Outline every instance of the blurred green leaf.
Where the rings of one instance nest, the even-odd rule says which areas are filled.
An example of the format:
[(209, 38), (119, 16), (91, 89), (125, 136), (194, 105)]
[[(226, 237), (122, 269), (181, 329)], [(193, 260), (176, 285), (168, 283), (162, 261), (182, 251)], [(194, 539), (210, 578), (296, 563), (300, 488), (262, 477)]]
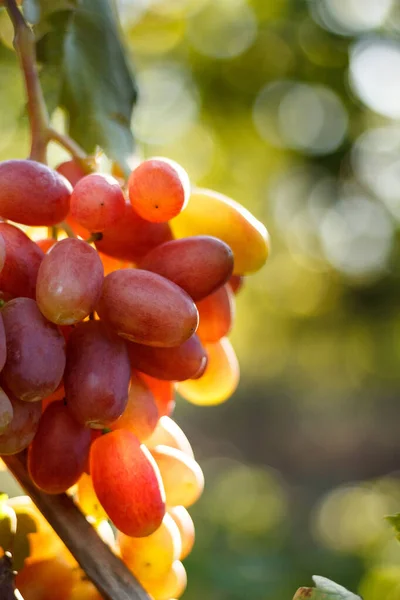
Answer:
[(313, 576), (314, 583), (316, 584), (316, 588), (303, 587), (299, 588), (294, 596), (293, 600), (361, 600), (360, 597), (354, 594), (338, 584), (330, 580), (320, 576)]
[(136, 99), (136, 88), (119, 35), (119, 30), (112, 7), (107, 0), (82, 0), (76, 10), (61, 10), (52, 14), (49, 19), (51, 29), (38, 41), (38, 58), (43, 66), (41, 74), (41, 79), (50, 113), (58, 106), (62, 106), (68, 114), (68, 127), (70, 135), (88, 152), (93, 152), (97, 146), (103, 148), (109, 157), (123, 164), (133, 149), (133, 137), (130, 126), (132, 110)]
[(385, 518), (392, 526), (395, 530), (396, 534), (396, 538), (400, 541), (400, 513), (395, 513), (397, 514), (386, 516)]
[(72, 10), (77, 7), (78, 0), (24, 0), (23, 5), (24, 15), (28, 22), (34, 25), (38, 25), (40, 21), (44, 21), (47, 17), (53, 13), (66, 10)]

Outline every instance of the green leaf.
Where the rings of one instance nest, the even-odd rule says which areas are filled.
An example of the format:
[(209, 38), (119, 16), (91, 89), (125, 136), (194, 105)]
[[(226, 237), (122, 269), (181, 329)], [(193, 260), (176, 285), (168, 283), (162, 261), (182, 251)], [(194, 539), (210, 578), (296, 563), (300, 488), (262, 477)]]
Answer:
[(50, 29), (38, 42), (38, 58), (43, 66), (41, 76), (46, 100), (50, 113), (59, 105), (67, 111), (69, 133), (85, 150), (92, 153), (98, 145), (104, 149), (109, 157), (123, 164), (133, 149), (133, 137), (130, 126), (133, 107), (136, 99), (136, 88), (119, 34), (119, 29), (114, 12), (108, 0), (81, 0), (75, 10), (65, 10), (65, 3), (60, 11), (53, 12), (48, 19)]
[(361, 598), (340, 585), (330, 580), (320, 576), (313, 576), (313, 580), (316, 586), (315, 588), (306, 587), (302, 587), (298, 589), (293, 599), (294, 600), (361, 600)]
[(38, 25), (42, 22), (43, 23), (51, 14), (66, 10), (74, 10), (77, 6), (78, 0), (24, 0), (23, 5), (23, 9), (24, 15), (28, 22), (34, 25)]
[(395, 530), (396, 534), (396, 538), (400, 541), (400, 513), (395, 513), (397, 514), (385, 516), (385, 518), (392, 526)]

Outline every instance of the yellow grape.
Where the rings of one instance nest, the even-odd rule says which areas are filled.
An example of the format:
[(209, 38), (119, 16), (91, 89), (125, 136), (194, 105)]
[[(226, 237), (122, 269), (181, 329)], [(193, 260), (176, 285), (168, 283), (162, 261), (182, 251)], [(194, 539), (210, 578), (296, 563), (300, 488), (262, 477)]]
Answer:
[(77, 498), (79, 507), (86, 516), (91, 516), (96, 522), (105, 519), (109, 519), (105, 511), (102, 507), (94, 490), (93, 484), (91, 476), (86, 473), (83, 473), (78, 482), (77, 487)]
[(176, 388), (180, 395), (193, 404), (202, 405), (217, 405), (227, 400), (233, 393), (236, 389), (239, 382), (240, 373), (238, 361), (234, 350), (230, 342), (227, 338), (223, 338), (219, 341), (212, 344), (204, 344), (208, 355), (208, 363), (204, 373), (201, 377), (195, 380), (189, 380), (176, 384)]
[(178, 238), (200, 235), (210, 235), (220, 239), (230, 246), (234, 255), (234, 273), (240, 275), (257, 271), (262, 267), (268, 257), (269, 251), (269, 235), (264, 225), (260, 222), (246, 209), (238, 203), (223, 195), (214, 191), (205, 189), (197, 189), (191, 194), (187, 208), (170, 222), (174, 235)]
[(168, 574), (161, 578), (156, 580), (142, 580), (141, 582), (146, 591), (150, 594), (154, 600), (171, 600), (171, 598), (180, 598), (186, 589), (187, 581), (186, 571), (182, 563), (177, 559), (173, 564)]
[(179, 450), (168, 446), (160, 445), (152, 449), (151, 452), (158, 466), (164, 486), (167, 506), (171, 507), (180, 505), (188, 507), (195, 503), (200, 496), (204, 488), (204, 475), (198, 463), (191, 457)]
[(159, 445), (164, 445), (179, 449), (194, 459), (194, 454), (190, 443), (185, 434), (178, 424), (169, 417), (167, 416), (162, 416), (159, 420), (157, 426), (151, 436), (146, 439), (145, 444), (149, 449), (154, 448)]
[(174, 520), (169, 514), (166, 514), (159, 528), (149, 536), (140, 538), (131, 537), (119, 532), (118, 541), (120, 546), (122, 559), (135, 576), (141, 581), (145, 580), (158, 579), (165, 576), (170, 570), (174, 561), (178, 559), (182, 551), (182, 547), (179, 529)]
[(183, 561), (190, 553), (194, 545), (195, 539), (195, 527), (192, 518), (184, 506), (177, 506), (169, 509), (169, 513), (177, 525), (181, 536), (182, 548), (181, 554), (178, 558)]

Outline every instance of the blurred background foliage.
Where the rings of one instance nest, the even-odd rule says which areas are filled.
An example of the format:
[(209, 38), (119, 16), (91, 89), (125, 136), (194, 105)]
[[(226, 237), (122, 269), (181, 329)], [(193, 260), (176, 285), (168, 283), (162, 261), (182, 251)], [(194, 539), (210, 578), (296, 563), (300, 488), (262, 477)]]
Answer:
[[(400, 510), (399, 450), (400, 332), (399, 294), (400, 264), (399, 226), (400, 214), (400, 4), (395, 0), (117, 0), (121, 24), (138, 81), (139, 97), (132, 124), (140, 156), (165, 155), (178, 160), (188, 171), (194, 183), (224, 191), (250, 209), (269, 227), (274, 248), (267, 267), (247, 282), (238, 299), (237, 319), (232, 338), (243, 368), (240, 389), (225, 406), (201, 409), (179, 401), (175, 416), (189, 436), (206, 475), (206, 492), (192, 512), (196, 523), (197, 545), (187, 562), (189, 578), (186, 600), (289, 600), (299, 585), (308, 585), (314, 572), (336, 580), (369, 600), (400, 600), (400, 545), (383, 516)], [(0, 159), (25, 156), (29, 145), (22, 84), (11, 42), (11, 29), (4, 11), (0, 13)], [(53, 147), (51, 157), (53, 165), (65, 156)], [(63, 115), (56, 111), (54, 120), (61, 123)]]

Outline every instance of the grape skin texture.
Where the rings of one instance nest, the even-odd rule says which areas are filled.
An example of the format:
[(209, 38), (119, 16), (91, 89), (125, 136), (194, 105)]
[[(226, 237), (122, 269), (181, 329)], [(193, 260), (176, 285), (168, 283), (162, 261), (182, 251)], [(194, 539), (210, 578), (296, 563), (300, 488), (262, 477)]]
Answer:
[(207, 355), (205, 350), (196, 334), (194, 334), (189, 339), (179, 346), (172, 348), (158, 348), (129, 342), (128, 347), (131, 364), (134, 369), (145, 373), (151, 376), (162, 380), (181, 381), (194, 377), (205, 370), (207, 362)]
[(71, 216), (84, 227), (90, 231), (95, 232), (101, 232), (114, 224), (123, 216), (125, 208), (125, 201), (123, 193), (117, 180), (107, 174), (93, 173), (84, 177), (77, 182), (71, 196)]
[(231, 275), (233, 270), (233, 254), (229, 246), (216, 238), (209, 236), (197, 236), (166, 242), (153, 250), (139, 263), (141, 268), (157, 273), (169, 279), (181, 287), (196, 301), (200, 300), (213, 292), (225, 283)]
[(28, 471), (35, 485), (47, 493), (56, 494), (64, 492), (78, 481), (84, 470), (91, 442), (91, 430), (79, 424), (68, 411), (63, 401), (56, 401), (47, 407), (40, 420), (38, 430), (28, 452)]
[(90, 458), (90, 470), (95, 491), (98, 498), (110, 518), (118, 529), (126, 535), (137, 537), (143, 537), (151, 534), (160, 526), (165, 514), (165, 493), (157, 467), (148, 451), (131, 432), (121, 429), (102, 436), (95, 440), (91, 447)]
[(16, 227), (7, 223), (0, 223), (0, 233), (5, 244), (5, 260), (4, 265), (0, 273), (0, 287), (1, 291), (11, 297), (22, 297), (35, 298), (36, 294), (36, 284), (39, 267), (44, 257), (44, 252), (22, 231)]
[(121, 219), (112, 226), (103, 231), (103, 238), (95, 243), (96, 248), (101, 252), (105, 254), (119, 259), (136, 263), (155, 247), (165, 242), (172, 240), (173, 236), (170, 227), (168, 223), (151, 223), (141, 218), (133, 209), (129, 202), (126, 202), (124, 214)]
[(7, 359), (0, 376), (1, 380), (19, 399), (30, 402), (41, 400), (52, 393), (59, 385), (63, 375), (65, 366), (65, 341), (58, 328), (44, 318), (39, 310), (35, 301), (27, 298), (18, 298), (10, 301), (4, 305), (1, 312), (3, 319), (7, 343)]
[(104, 280), (102, 294), (96, 309), (101, 319), (109, 323), (116, 331), (120, 335), (131, 341), (153, 346), (170, 347), (177, 346), (182, 343), (194, 333), (198, 324), (198, 315), (197, 310), (191, 298), (180, 288), (173, 283), (156, 274), (137, 269), (126, 269), (110, 273)]
[(0, 436), (0, 455), (9, 455), (18, 453), (29, 446), (35, 436), (39, 423), (42, 412), (41, 402), (26, 402), (19, 400), (7, 389), (4, 389), (13, 407), (13, 419), (7, 428)]
[(128, 389), (130, 378), (130, 366), (126, 343), (100, 321), (87, 321), (77, 325), (70, 335), (67, 345), (67, 361), (64, 376), (64, 384), (68, 407), (74, 417), (82, 424), (97, 428), (102, 428), (117, 420), (123, 412), (126, 406), (128, 398)]
[(73, 324), (82, 320), (93, 310), (101, 292), (104, 270), (100, 259), (96, 251), (85, 241), (71, 238), (67, 238), (56, 243), (45, 257), (40, 266), (37, 279), (37, 302), (42, 313), (52, 322), (61, 325)]
[(38, 226), (51, 226), (60, 222), (67, 216), (69, 209), (70, 196), (72, 189), (70, 183), (60, 174), (43, 164), (29, 160), (10, 160), (0, 162), (0, 216), (25, 225)]

